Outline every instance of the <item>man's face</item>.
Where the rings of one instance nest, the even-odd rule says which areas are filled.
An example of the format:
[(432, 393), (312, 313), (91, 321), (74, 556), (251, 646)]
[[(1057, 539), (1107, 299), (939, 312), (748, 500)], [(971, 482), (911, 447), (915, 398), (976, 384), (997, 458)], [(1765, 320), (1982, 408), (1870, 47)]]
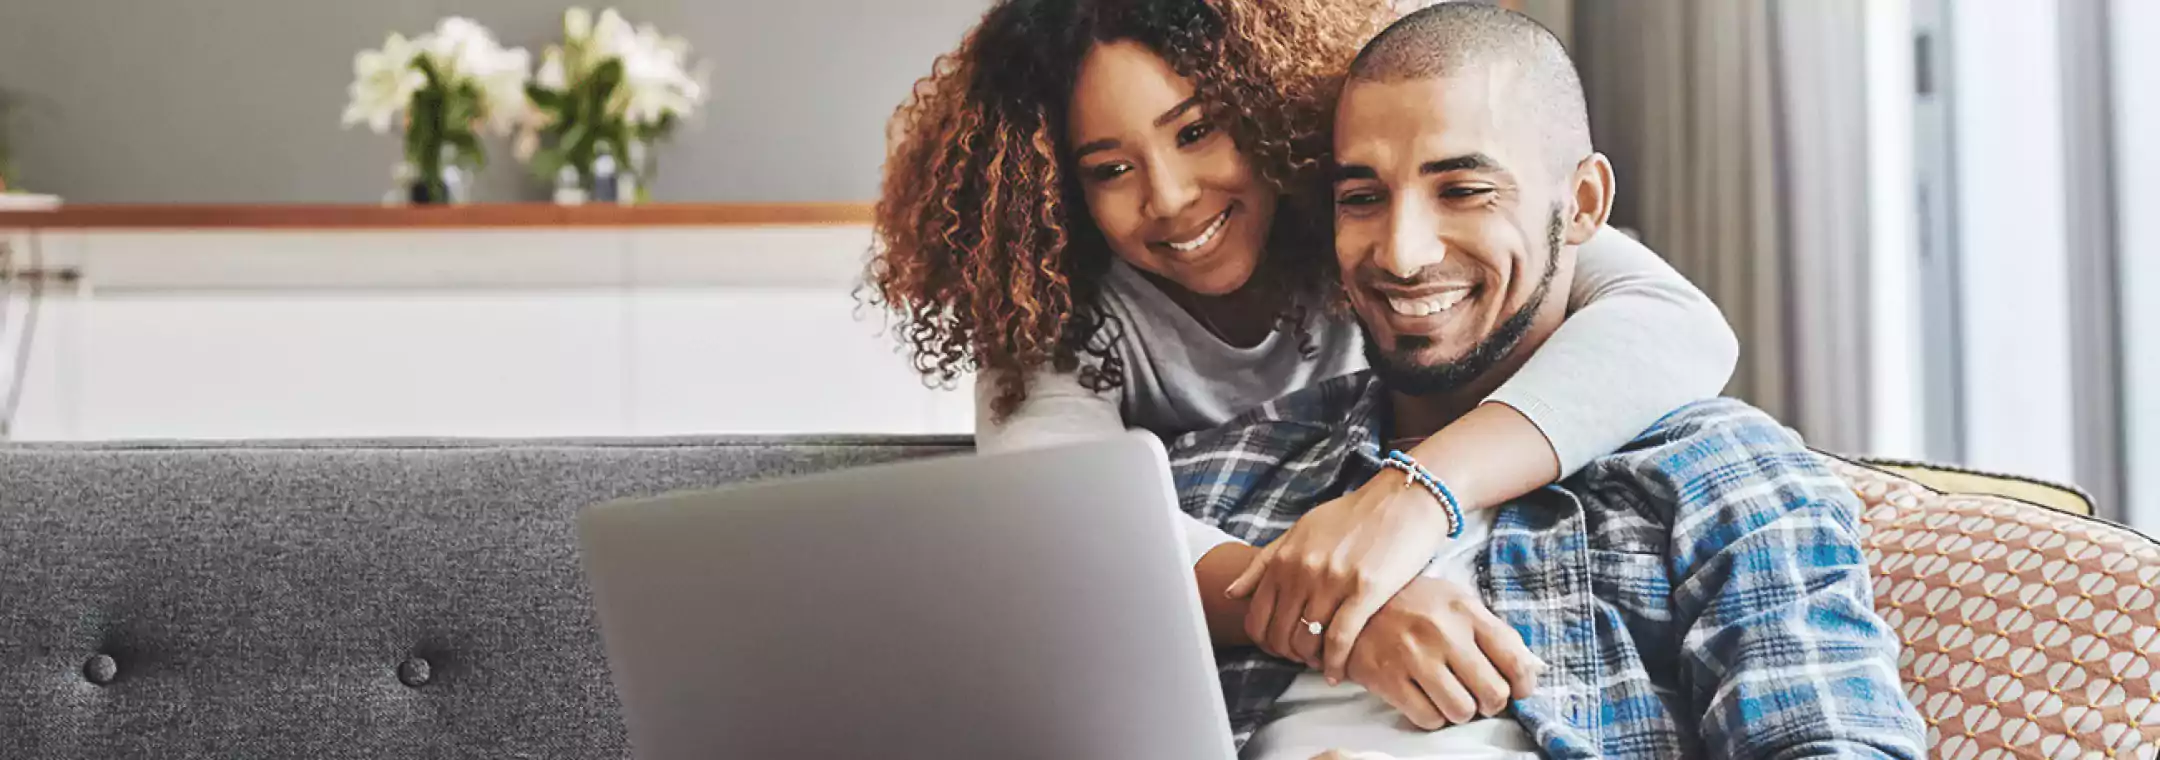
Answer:
[(1500, 98), (1508, 78), (1496, 72), (1473, 70), (1454, 77), (1390, 82), (1355, 81), (1346, 86), (1336, 115), (1335, 152), (1339, 168), (1334, 188), (1337, 256), (1346, 293), (1366, 331), (1372, 364), (1395, 389), (1419, 395), (1452, 391), (1490, 371), (1521, 340), (1551, 294), (1560, 261), (1564, 182), (1552, 172), (1535, 125), (1508, 122)]

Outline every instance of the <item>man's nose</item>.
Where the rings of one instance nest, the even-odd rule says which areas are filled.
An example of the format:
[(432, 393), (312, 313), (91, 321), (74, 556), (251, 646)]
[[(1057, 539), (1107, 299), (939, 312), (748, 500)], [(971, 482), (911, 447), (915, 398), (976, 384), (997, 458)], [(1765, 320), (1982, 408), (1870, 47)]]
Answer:
[(1379, 269), (1400, 279), (1412, 279), (1419, 271), (1440, 264), (1448, 253), (1439, 233), (1439, 219), (1428, 210), (1415, 203), (1397, 203), (1389, 217), (1387, 234), (1376, 253), (1374, 263)]
[(1197, 202), (1200, 196), (1198, 184), (1192, 172), (1176, 161), (1159, 161), (1148, 171), (1150, 192), (1147, 205), (1147, 212), (1156, 218), (1175, 219)]

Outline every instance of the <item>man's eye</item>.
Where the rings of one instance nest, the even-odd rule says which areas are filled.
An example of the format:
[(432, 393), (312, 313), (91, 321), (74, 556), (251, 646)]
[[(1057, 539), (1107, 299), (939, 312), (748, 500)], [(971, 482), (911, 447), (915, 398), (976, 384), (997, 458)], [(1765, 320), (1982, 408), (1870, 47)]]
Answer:
[(1112, 162), (1098, 165), (1088, 170), (1087, 174), (1093, 181), (1102, 182), (1115, 179), (1129, 172), (1130, 166), (1123, 163)]
[(1448, 199), (1466, 199), (1489, 194), (1495, 191), (1492, 187), (1450, 187), (1442, 190), (1441, 197)]
[(1178, 143), (1181, 147), (1191, 145), (1213, 134), (1217, 128), (1212, 122), (1201, 121), (1188, 126), (1181, 130), (1177, 136)]

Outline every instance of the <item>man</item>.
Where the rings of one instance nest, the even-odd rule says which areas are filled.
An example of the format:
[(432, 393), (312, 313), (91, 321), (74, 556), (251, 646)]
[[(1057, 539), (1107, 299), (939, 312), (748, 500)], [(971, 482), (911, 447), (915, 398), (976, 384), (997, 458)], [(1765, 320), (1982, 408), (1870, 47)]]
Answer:
[[(1625, 448), (1558, 484), (1496, 509), (1474, 513), (1425, 574), (1395, 597), (1355, 641), (1347, 675), (1360, 686), (1330, 684), (1303, 666), (1249, 649), (1221, 653), (1224, 693), (1246, 757), (1309, 757), (1326, 748), (1422, 757), (1923, 757), (1923, 731), (1897, 680), (1897, 639), (1873, 611), (1868, 569), (1858, 542), (1858, 500), (1788, 431), (1748, 405), (1722, 399), (1679, 410)], [(1522, 365), (1563, 320), (1576, 247), (1606, 222), (1614, 197), (1613, 167), (1592, 149), (1580, 85), (1561, 43), (1532, 20), (1491, 6), (1449, 2), (1408, 15), (1373, 40), (1355, 61), (1335, 120), (1337, 252), (1342, 290), (1365, 328), (1372, 370), (1327, 382), (1175, 443), (1171, 457), (1184, 509), (1257, 546), (1276, 539), (1307, 510), (1376, 475), (1385, 452), (1404, 449), (1474, 407)], [(1201, 562), (1245, 562), (1253, 548), (1231, 544)]]

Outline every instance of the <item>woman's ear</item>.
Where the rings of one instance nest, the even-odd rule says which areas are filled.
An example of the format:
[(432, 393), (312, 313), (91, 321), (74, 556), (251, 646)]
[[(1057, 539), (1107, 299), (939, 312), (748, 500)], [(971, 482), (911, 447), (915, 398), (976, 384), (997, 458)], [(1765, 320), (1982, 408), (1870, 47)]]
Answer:
[(1605, 225), (1611, 214), (1615, 191), (1615, 175), (1609, 159), (1600, 153), (1593, 153), (1576, 166), (1571, 182), (1573, 211), (1566, 223), (1565, 240), (1572, 245), (1580, 245), (1586, 242)]

